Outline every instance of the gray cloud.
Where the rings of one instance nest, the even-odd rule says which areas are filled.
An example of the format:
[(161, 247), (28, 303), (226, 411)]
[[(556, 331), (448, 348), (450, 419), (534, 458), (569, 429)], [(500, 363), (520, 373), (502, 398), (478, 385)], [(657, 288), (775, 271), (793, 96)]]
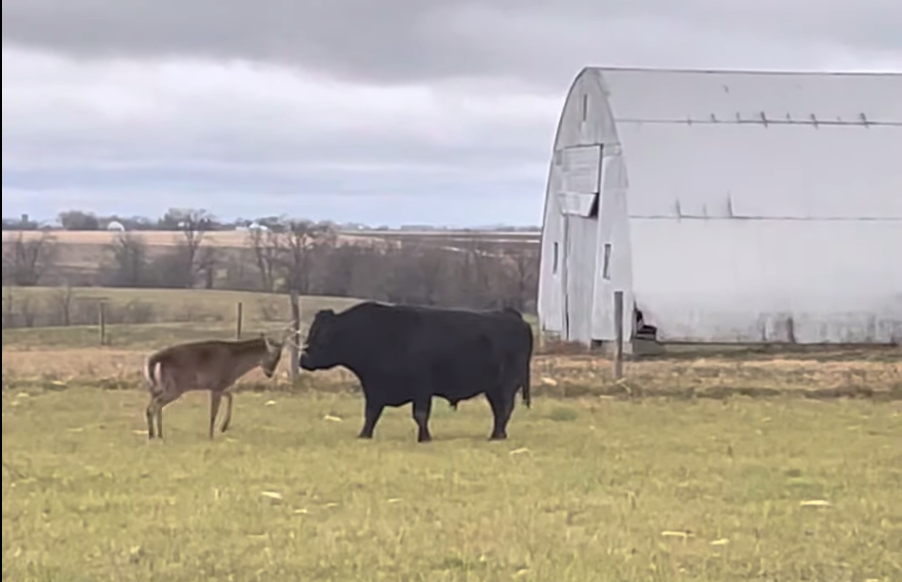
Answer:
[(280, 213), (383, 223), (418, 222), (465, 224), (538, 223), (554, 126), (570, 80), (585, 65), (733, 68), (902, 68), (902, 4), (896, 0), (733, 0), (252, 0), (3, 0), (3, 212), (46, 215), (74, 206), (119, 213), (158, 213), (173, 205), (204, 206), (223, 216)]
[(161, 57), (184, 56), (218, 59), (244, 59), (295, 65), (356, 81), (398, 83), (459, 76), (506, 76), (544, 84), (565, 85), (579, 68), (589, 63), (670, 66), (812, 66), (822, 53), (868, 51), (902, 55), (902, 4), (895, 0), (796, 0), (753, 0), (726, 2), (722, 0), (619, 0), (605, 3), (597, 0), (376, 0), (29, 0), (3, 0), (3, 41), (89, 57)]

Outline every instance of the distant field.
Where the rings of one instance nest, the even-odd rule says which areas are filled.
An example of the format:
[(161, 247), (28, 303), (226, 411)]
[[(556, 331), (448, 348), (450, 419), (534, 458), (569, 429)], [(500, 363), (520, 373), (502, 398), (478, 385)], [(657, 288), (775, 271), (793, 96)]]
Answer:
[(575, 582), (629, 580), (721, 582), (738, 580), (895, 581), (902, 579), (902, 508), (898, 494), (902, 476), (902, 411), (898, 405), (849, 400), (828, 403), (796, 400), (638, 401), (539, 398), (532, 409), (516, 408), (506, 442), (487, 442), (491, 415), (484, 400), (463, 403), (457, 413), (437, 402), (431, 425), (436, 441), (422, 446), (414, 442), (414, 426), (407, 408), (387, 410), (372, 441), (357, 440), (363, 406), (358, 396), (321, 394), (239, 394), (232, 429), (210, 441), (206, 437), (207, 399), (195, 393), (165, 409), (166, 442), (148, 442), (143, 417), (145, 398), (139, 391), (104, 392), (87, 386), (52, 392), (21, 387), (2, 391), (2, 511), (4, 579), (20, 582), (127, 580), (147, 582), (361, 580), (399, 580)]
[[(382, 240), (408, 240), (454, 242), (459, 243), (465, 241), (481, 241), (499, 243), (536, 244), (541, 236), (538, 232), (496, 231), (406, 231), (392, 230), (388, 231), (368, 230), (339, 233), (339, 240), (345, 243), (358, 243)], [(115, 231), (62, 231), (50, 231), (56, 241), (66, 244), (105, 245), (111, 244), (120, 233)], [(249, 233), (245, 231), (231, 230), (227, 231), (212, 231), (204, 234), (205, 241), (210, 245), (224, 247), (247, 247), (250, 242)], [(138, 237), (151, 246), (172, 246), (178, 244), (185, 238), (180, 231), (133, 231), (129, 233)], [(41, 237), (42, 231), (20, 231), (26, 240)], [(18, 236), (19, 232), (6, 231), (4, 235), (4, 240), (12, 236)]]
[[(92, 245), (102, 246), (112, 244), (120, 233), (115, 231), (60, 231), (50, 231), (56, 241), (63, 244)], [(229, 230), (231, 231), (213, 231), (204, 233), (203, 237), (206, 244), (219, 247), (229, 247), (242, 248), (251, 245), (248, 231)], [(180, 243), (184, 240), (184, 234), (178, 231), (132, 231), (128, 233), (140, 239), (150, 246), (173, 246)], [(40, 231), (21, 231), (25, 240), (38, 238), (44, 234)], [(19, 232), (12, 232), (6, 231), (4, 235), (4, 241), (13, 236), (18, 236)], [(344, 236), (340, 236), (341, 242), (347, 242)], [(357, 236), (354, 240), (361, 240)]]
[[(290, 304), (288, 295), (283, 294), (191, 289), (124, 289), (87, 287), (72, 289), (70, 320), (81, 325), (7, 329), (3, 333), (3, 347), (17, 346), (17, 350), (38, 347), (83, 347), (97, 345), (99, 331), (97, 325), (100, 300), (106, 303), (108, 339), (112, 347), (129, 347), (153, 345), (195, 337), (236, 337), (238, 303), (242, 304), (242, 329), (244, 334), (254, 334), (261, 331), (283, 329), (290, 320)], [(37, 287), (5, 289), (12, 294), (13, 310), (22, 311), (24, 303), (36, 313), (60, 319), (61, 303), (65, 291), (59, 288)], [(308, 325), (317, 310), (327, 308), (342, 310), (360, 301), (352, 298), (314, 296), (300, 298), (302, 327)], [(5, 293), (3, 298), (5, 310), (9, 296)]]
[[(538, 250), (539, 233), (504, 232), (406, 231), (373, 231), (366, 231), (342, 233), (336, 238), (339, 245), (368, 245), (405, 242), (456, 249), (476, 247), (487, 252)], [(110, 247), (119, 233), (112, 231), (52, 231), (52, 236), (58, 245), (55, 260), (57, 266), (80, 271), (93, 271), (109, 255)], [(159, 255), (184, 240), (184, 235), (176, 231), (135, 231), (130, 233), (144, 241), (151, 256)], [(232, 249), (248, 249), (252, 244), (248, 232), (231, 230), (205, 233), (204, 244), (222, 249), (226, 252)], [(42, 236), (41, 231), (22, 231), (23, 237), (27, 240)], [(20, 233), (8, 231), (3, 234), (4, 244)]]

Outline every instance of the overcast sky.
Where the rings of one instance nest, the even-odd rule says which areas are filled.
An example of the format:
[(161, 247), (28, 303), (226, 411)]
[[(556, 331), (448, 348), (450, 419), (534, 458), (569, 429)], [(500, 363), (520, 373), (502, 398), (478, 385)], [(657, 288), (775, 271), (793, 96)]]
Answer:
[(495, 223), (539, 225), (553, 133), (569, 82), (585, 65), (838, 70), (902, 70), (902, 2), (895, 0), (310, 0), (2, 0), (3, 216), (25, 213), (46, 219), (69, 207), (105, 213), (159, 215), (169, 207), (203, 207), (224, 218), (277, 214), (378, 224), (422, 223), (467, 226)]

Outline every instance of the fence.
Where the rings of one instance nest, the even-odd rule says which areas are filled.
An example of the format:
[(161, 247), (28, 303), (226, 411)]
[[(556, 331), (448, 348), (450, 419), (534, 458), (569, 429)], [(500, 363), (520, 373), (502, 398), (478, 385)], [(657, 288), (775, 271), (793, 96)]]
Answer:
[[(207, 299), (207, 295), (182, 295), (181, 299), (136, 290), (133, 295), (116, 290), (94, 288), (94, 295), (74, 294), (69, 289), (59, 288), (47, 292), (36, 300), (34, 295), (4, 296), (4, 346), (23, 342), (16, 332), (8, 332), (17, 328), (50, 328), (47, 333), (32, 334), (31, 343), (51, 347), (87, 347), (91, 345), (110, 347), (143, 349), (202, 338), (242, 338), (248, 336), (248, 330), (278, 327), (283, 331), (288, 321), (295, 341), (290, 342), (290, 369), (297, 374), (297, 345), (303, 332), (302, 299), (296, 291), (289, 294), (237, 294), (245, 300), (218, 300)], [(623, 335), (623, 294), (619, 291), (614, 293), (614, 303), (616, 340), (613, 345), (613, 370), (616, 380), (623, 377), (624, 340)], [(555, 342), (547, 346), (543, 337), (539, 337), (535, 352), (562, 355), (584, 352), (583, 347)], [(357, 301), (348, 299), (307, 297), (303, 298), (309, 316), (322, 307), (340, 307)]]

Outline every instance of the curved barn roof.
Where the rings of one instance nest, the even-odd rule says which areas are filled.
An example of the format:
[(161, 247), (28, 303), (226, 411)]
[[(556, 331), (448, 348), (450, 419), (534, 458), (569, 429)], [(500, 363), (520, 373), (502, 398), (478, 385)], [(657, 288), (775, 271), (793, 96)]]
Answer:
[[(663, 339), (694, 341), (758, 341), (774, 337), (773, 329), (790, 321), (790, 341), (884, 341), (902, 338), (902, 244), (902, 73), (804, 73), (585, 68), (575, 80), (562, 113), (554, 150), (602, 143), (605, 156), (619, 157), (616, 185), (606, 175), (604, 189), (619, 189), (626, 193), (631, 268), (626, 281), (648, 321), (658, 326)], [(552, 168), (548, 204), (555, 205), (551, 195), (557, 176)]]
[(587, 68), (580, 74), (596, 79), (606, 97), (628, 165), (631, 216), (674, 216), (805, 218), (902, 218), (902, 168), (898, 161), (902, 147), (902, 73), (800, 73), (658, 70)]

